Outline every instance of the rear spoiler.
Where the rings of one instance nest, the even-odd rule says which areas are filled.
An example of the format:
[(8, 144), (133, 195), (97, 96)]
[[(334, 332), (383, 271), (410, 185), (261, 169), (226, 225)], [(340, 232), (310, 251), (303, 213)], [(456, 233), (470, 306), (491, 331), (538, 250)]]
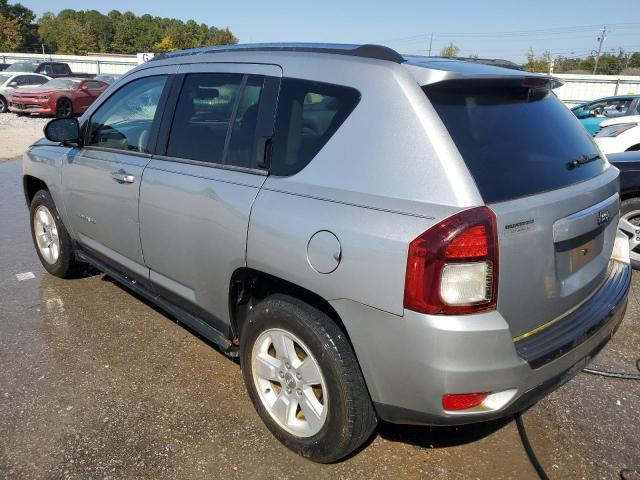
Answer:
[(419, 85), (424, 86), (445, 82), (458, 84), (463, 81), (479, 81), (483, 83), (506, 83), (533, 88), (547, 89), (551, 90), (565, 84), (559, 78), (549, 75), (527, 72), (504, 66), (499, 66), (497, 62), (489, 62), (481, 60), (464, 60), (427, 57), (407, 57), (407, 61), (403, 64), (412, 74)]

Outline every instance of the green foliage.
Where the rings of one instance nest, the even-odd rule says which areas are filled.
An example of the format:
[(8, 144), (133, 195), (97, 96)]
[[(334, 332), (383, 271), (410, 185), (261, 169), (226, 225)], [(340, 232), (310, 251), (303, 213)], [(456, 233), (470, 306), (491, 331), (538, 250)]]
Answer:
[[(90, 52), (129, 53), (144, 52), (158, 52), (212, 45), (238, 43), (237, 39), (227, 27), (221, 29), (191, 20), (185, 22), (176, 19), (157, 17), (150, 15), (137, 16), (131, 12), (120, 12), (114, 9), (105, 15), (95, 10), (82, 10), (64, 9), (57, 14), (46, 12), (34, 23), (35, 15), (32, 11), (18, 3), (10, 5), (8, 0), (0, 0), (0, 16), (12, 21), (4, 22), (0, 28), (0, 45), (7, 45), (3, 50), (22, 51), (39, 51), (43, 42), (48, 53), (83, 54)], [(20, 39), (15, 47), (9, 48), (16, 40), (7, 43), (1, 38), (8, 37)], [(16, 21), (18, 28), (19, 37), (14, 36)]]
[(451, 42), (448, 46), (444, 47), (440, 52), (440, 56), (443, 57), (455, 57), (459, 54), (460, 50), (460, 48), (455, 45)]
[(14, 49), (22, 43), (23, 39), (20, 29), (20, 24), (15, 18), (8, 18), (0, 14), (0, 50), (5, 51)]
[[(610, 75), (617, 75), (624, 74), (633, 75), (634, 69), (640, 67), (640, 52), (625, 52), (622, 48), (617, 51), (603, 52), (598, 61), (597, 74)], [(595, 56), (591, 55), (583, 58), (560, 56), (554, 57), (554, 73), (577, 73), (592, 74), (595, 66)], [(531, 48), (527, 53), (527, 62), (524, 66), (525, 70), (535, 72), (541, 72), (545, 73), (549, 71), (549, 63), (551, 60), (551, 54), (547, 50), (540, 56), (536, 56)]]
[(542, 56), (538, 57), (537, 58), (532, 48), (527, 53), (527, 62), (524, 66), (524, 70), (532, 72), (541, 73), (548, 73), (550, 68), (551, 56), (550, 52), (546, 49)]

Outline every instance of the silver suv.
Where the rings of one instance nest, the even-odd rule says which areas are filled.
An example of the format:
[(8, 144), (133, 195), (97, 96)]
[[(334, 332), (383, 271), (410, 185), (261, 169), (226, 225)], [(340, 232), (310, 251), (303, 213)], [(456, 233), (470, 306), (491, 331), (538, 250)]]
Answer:
[(269, 44), (197, 49), (163, 55), (130, 71), (113, 85), (78, 119), (57, 119), (47, 124), (45, 135), (24, 157), (24, 190), (30, 209), (34, 243), (45, 269), (55, 276), (71, 277), (87, 262), (151, 301), (240, 361), (246, 386), (256, 410), (274, 435), (289, 448), (317, 462), (332, 462), (348, 454), (369, 438), (379, 418), (396, 423), (452, 425), (485, 421), (524, 410), (579, 371), (609, 340), (624, 315), (630, 281), (628, 241), (616, 231), (619, 214), (618, 170), (609, 165), (573, 114), (550, 91), (557, 79), (472, 61), (402, 56), (388, 48), (369, 45)]

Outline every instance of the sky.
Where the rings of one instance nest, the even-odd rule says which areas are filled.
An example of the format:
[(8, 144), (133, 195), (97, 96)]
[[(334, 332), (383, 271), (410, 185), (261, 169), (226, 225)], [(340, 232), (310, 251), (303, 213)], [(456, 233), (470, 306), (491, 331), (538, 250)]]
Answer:
[(537, 54), (547, 49), (555, 56), (584, 57), (597, 48), (599, 32), (605, 24), (608, 29), (604, 46), (604, 52), (621, 47), (628, 51), (640, 51), (640, 0), (572, 0), (540, 1), (504, 0), (484, 1), (460, 0), (456, 1), (406, 0), (380, 3), (360, 0), (277, 0), (216, 2), (203, 0), (115, 0), (92, 2), (84, 0), (20, 0), (39, 15), (46, 11), (57, 12), (65, 8), (81, 9), (94, 8), (106, 14), (112, 9), (189, 20), (219, 27), (228, 26), (242, 43), (279, 42), (380, 43), (407, 54), (428, 54), (430, 34), (433, 34), (432, 54), (437, 55), (443, 47), (452, 42), (459, 47), (461, 56), (476, 54), (482, 57), (502, 58), (523, 62), (530, 46)]

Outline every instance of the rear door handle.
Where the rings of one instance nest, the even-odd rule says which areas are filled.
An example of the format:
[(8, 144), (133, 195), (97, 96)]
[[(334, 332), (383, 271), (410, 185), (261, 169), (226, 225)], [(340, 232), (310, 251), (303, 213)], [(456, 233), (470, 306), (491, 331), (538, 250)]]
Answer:
[(112, 172), (111, 176), (117, 181), (120, 183), (126, 183), (130, 184), (135, 182), (135, 176), (127, 173), (127, 172), (121, 169), (122, 170), (120, 170), (116, 172)]

